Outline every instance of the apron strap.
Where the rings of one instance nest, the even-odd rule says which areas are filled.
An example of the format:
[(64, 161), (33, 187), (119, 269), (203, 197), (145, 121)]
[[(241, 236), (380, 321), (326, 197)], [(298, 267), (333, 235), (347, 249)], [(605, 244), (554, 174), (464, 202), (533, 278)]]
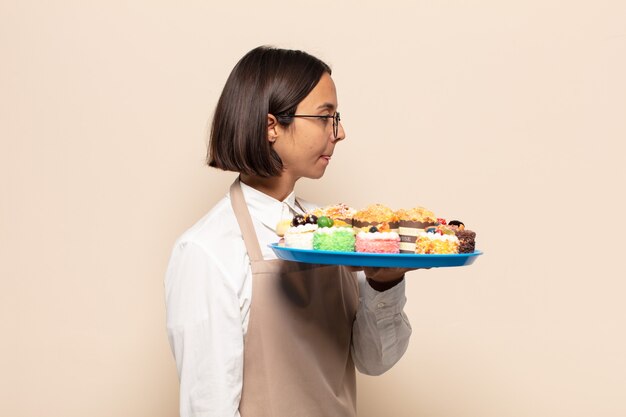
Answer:
[(263, 260), (262, 254), (258, 240), (252, 221), (240, 184), (240, 178), (238, 177), (230, 188), (230, 193), (231, 203), (238, 223), (241, 230), (246, 249), (251, 261), (259, 261)]
[(295, 205), (303, 212), (299, 214), (303, 214), (307, 212), (308, 211), (304, 208), (303, 207), (298, 200), (296, 196), (295, 201)]

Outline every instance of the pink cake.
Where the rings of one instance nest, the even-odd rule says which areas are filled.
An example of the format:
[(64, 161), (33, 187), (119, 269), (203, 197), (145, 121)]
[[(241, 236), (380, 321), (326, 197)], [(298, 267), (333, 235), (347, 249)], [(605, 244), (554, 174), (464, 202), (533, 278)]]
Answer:
[(379, 253), (399, 253), (399, 246), (400, 238), (397, 232), (366, 232), (362, 231), (357, 234), (355, 248), (356, 252)]

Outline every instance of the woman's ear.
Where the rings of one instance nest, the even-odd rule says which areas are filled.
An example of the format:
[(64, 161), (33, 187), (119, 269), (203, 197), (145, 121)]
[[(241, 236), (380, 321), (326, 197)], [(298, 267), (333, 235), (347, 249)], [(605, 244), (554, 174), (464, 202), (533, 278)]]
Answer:
[(275, 116), (271, 114), (268, 114), (267, 119), (267, 138), (270, 143), (274, 143), (278, 137), (279, 131), (280, 126)]

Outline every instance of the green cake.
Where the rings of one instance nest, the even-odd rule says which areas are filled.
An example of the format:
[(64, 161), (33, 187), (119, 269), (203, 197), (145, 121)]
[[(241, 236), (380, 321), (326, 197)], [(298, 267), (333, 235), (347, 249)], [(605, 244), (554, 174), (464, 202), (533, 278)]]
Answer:
[(313, 249), (316, 250), (334, 251), (345, 252), (354, 252), (355, 248), (355, 236), (352, 227), (320, 227), (315, 232), (313, 238)]

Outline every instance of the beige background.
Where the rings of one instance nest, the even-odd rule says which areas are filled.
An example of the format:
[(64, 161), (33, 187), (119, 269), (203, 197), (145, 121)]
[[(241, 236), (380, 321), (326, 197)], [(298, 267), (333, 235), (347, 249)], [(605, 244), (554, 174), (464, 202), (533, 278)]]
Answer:
[(321, 203), (344, 201), (358, 207), (377, 201), (396, 208), (423, 205), (446, 217), (458, 217), (479, 233), (479, 246), (487, 253), (471, 268), (419, 271), (408, 276), (408, 311), (414, 331), (409, 351), (398, 365), (382, 377), (359, 377), (360, 416), (491, 417), (626, 416), (626, 322), (623, 237), (626, 119), (626, 4), (622, 1), (537, 1), (305, 2), (268, 1), (255, 5), (213, 3), (208, 1), (50, 1), (0, 1), (0, 337), (0, 416), (177, 416), (177, 378), (164, 327), (163, 275), (173, 240), (222, 197), (234, 176), (203, 167), (207, 123), (229, 71), (243, 54), (260, 43), (305, 49), (332, 65), (348, 140), (340, 145), (324, 179), (299, 183), (299, 195)]

